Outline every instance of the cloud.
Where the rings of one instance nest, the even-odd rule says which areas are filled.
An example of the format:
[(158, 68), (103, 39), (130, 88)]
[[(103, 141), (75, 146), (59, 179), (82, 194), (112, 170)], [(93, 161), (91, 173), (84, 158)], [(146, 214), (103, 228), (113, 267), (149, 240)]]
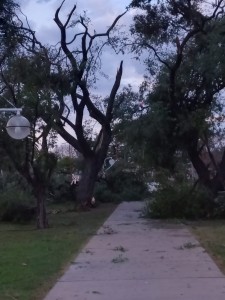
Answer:
[(37, 3), (41, 3), (53, 1), (51, 0), (37, 0)]
[(37, 37), (39, 41), (44, 41), (44, 44), (53, 45), (57, 44), (60, 39), (60, 34), (59, 29), (55, 26), (41, 26), (36, 34)]
[[(125, 7), (129, 4), (130, 0), (124, 0), (120, 1), (116, 0), (107, 0), (109, 1), (101, 0), (91, 0), (81, 1), (66, 0), (61, 10), (60, 15), (65, 18), (68, 14), (72, 7), (77, 3), (77, 8), (76, 10), (77, 14), (82, 14), (85, 10), (88, 16), (92, 20), (93, 26), (96, 26), (97, 31), (100, 23), (101, 27), (108, 26), (114, 20), (116, 16), (124, 12), (125, 11)], [(63, 0), (19, 0), (22, 10), (27, 14), (28, 18), (36, 20), (38, 22), (35, 22), (39, 28), (39, 23), (45, 24), (50, 22), (53, 26), (53, 20), (54, 14), (56, 10), (61, 4)]]

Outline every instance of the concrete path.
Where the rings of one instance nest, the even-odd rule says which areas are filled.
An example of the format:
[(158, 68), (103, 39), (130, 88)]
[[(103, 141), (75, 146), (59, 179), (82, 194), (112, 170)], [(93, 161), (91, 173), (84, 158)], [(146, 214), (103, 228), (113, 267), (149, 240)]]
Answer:
[(125, 203), (119, 205), (115, 211), (77, 257), (68, 270), (59, 280), (44, 300), (225, 300), (225, 278), (209, 256), (185, 227), (179, 224), (173, 224), (139, 218), (143, 203), (137, 202)]

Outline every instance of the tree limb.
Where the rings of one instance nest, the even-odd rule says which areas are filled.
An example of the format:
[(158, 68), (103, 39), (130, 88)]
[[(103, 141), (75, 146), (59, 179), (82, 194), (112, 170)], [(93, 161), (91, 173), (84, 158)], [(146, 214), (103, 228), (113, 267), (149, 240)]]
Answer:
[(121, 61), (119, 69), (117, 72), (116, 78), (112, 89), (110, 95), (108, 104), (106, 112), (106, 117), (109, 122), (111, 122), (112, 118), (112, 114), (113, 108), (114, 103), (116, 94), (119, 88), (122, 76), (123, 68), (123, 61)]

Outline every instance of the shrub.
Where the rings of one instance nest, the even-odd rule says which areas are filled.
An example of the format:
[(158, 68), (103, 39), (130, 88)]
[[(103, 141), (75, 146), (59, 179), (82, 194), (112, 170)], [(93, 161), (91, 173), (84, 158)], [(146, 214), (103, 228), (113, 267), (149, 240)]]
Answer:
[(72, 174), (77, 173), (77, 174), (81, 172), (83, 168), (84, 164), (84, 160), (81, 158), (75, 158), (67, 157), (67, 156), (58, 160), (57, 164), (57, 168), (54, 171), (53, 176), (52, 174), (49, 190), (49, 197), (52, 201), (57, 203), (69, 201), (75, 202), (76, 200), (76, 185), (72, 184), (71, 186)]
[(35, 215), (36, 211), (35, 202), (33, 196), (27, 191), (22, 190), (17, 187), (11, 187), (8, 189), (3, 190), (1, 194), (0, 195), (0, 219), (1, 221), (12, 222), (19, 222), (21, 223), (30, 221)]
[(147, 186), (143, 180), (142, 175), (136, 171), (127, 169), (127, 166), (122, 163), (117, 163), (117, 165), (113, 166), (110, 170), (106, 175), (105, 181), (97, 182), (95, 190), (95, 197), (97, 201), (106, 202), (131, 201), (135, 201), (144, 199), (148, 195)]
[(71, 185), (71, 175), (68, 174), (58, 173), (53, 174), (50, 184), (49, 191), (49, 193), (50, 199), (54, 202), (58, 203), (68, 201), (75, 201), (75, 186), (73, 185)]
[(213, 196), (210, 191), (205, 188), (201, 186), (195, 187), (197, 188), (193, 190), (192, 186), (188, 183), (179, 183), (173, 182), (173, 184), (168, 184), (161, 187), (156, 192), (152, 193), (151, 199), (147, 201), (147, 212), (150, 217), (155, 218), (186, 218), (191, 219), (206, 218), (213, 217), (214, 215), (215, 204), (213, 200)]
[(107, 182), (100, 181), (102, 182), (97, 182), (95, 188), (94, 196), (97, 202), (107, 203), (110, 202), (120, 202), (122, 199), (119, 194), (117, 194), (111, 191), (108, 187), (106, 183)]
[(218, 192), (218, 194), (214, 201), (215, 202), (214, 217), (217, 218), (225, 218), (225, 191), (220, 191), (222, 192)]
[(1, 171), (0, 182), (0, 190), (8, 190), (12, 188), (17, 187), (22, 189), (26, 189), (27, 185), (27, 183), (25, 179), (17, 172), (13, 171), (14, 172), (5, 171)]

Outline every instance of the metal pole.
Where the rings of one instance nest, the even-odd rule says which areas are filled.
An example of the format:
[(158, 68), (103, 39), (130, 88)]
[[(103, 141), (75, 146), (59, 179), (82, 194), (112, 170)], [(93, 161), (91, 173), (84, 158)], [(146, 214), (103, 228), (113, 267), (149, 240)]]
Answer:
[(21, 112), (22, 110), (22, 108), (0, 108), (0, 112)]

